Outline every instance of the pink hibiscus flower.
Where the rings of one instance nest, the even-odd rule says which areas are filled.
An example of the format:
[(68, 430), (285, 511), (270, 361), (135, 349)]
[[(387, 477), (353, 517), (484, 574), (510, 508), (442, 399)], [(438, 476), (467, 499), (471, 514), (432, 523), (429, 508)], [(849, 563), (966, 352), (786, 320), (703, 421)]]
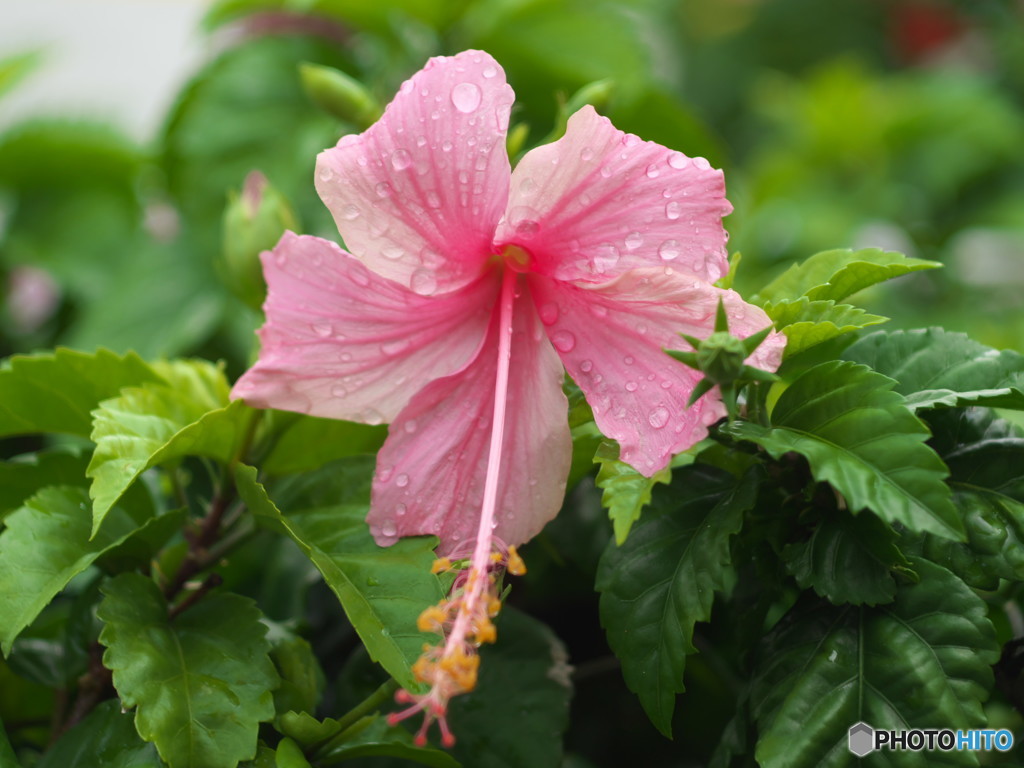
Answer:
[[(388, 546), (403, 535), (436, 534), (440, 554), (471, 558), (471, 566), (459, 574), (450, 598), (424, 611), (419, 627), (442, 634), (443, 644), (427, 651), (413, 670), (431, 691), (398, 698), (414, 705), (393, 720), (421, 710), (426, 716), (417, 740), (437, 718), (446, 744), (453, 741), (444, 719), (448, 699), (475, 685), (479, 643), (495, 641), (496, 570), (522, 571), (515, 547), (540, 531), (562, 505), (572, 450), (562, 378), (566, 370), (584, 392), (601, 432), (619, 442), (622, 460), (648, 476), (665, 467), (673, 455), (697, 443), (726, 412), (716, 389), (686, 407), (701, 374), (666, 355), (664, 348), (689, 350), (679, 333), (704, 338), (712, 333), (718, 300), (724, 300), (732, 333), (745, 338), (771, 324), (764, 311), (711, 284), (727, 270), (723, 216), (729, 212), (722, 174), (706, 162), (621, 132), (588, 106), (570, 118), (564, 138), (528, 152), (512, 173), (505, 145), (513, 94), (500, 67), (486, 52), (470, 51), (432, 60), (406, 83), (377, 123), (360, 135), (348, 135), (317, 158), (316, 189), (334, 217), (348, 251), (327, 240), (289, 233), (262, 259), (268, 287), (260, 359), (237, 383), (232, 394), (253, 405), (391, 426), (379, 455), (368, 521), (377, 543)], [(773, 333), (746, 362), (762, 369), (777, 369), (785, 337)]]

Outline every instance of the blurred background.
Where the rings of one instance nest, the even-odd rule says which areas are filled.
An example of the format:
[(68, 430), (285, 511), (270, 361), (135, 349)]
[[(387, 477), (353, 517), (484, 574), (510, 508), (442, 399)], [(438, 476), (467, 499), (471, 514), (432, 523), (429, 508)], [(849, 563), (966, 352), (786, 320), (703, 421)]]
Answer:
[(1011, 0), (363, 0), (4, 0), (0, 35), (0, 354), (52, 346), (134, 348), (145, 356), (195, 354), (224, 359), (238, 372), (250, 354), (259, 318), (226, 287), (220, 268), (225, 207), (251, 170), (260, 170), (288, 202), (302, 231), (337, 237), (311, 183), (315, 154), (362, 125), (317, 104), (304, 90), (298, 67), (306, 62), (336, 68), (362, 83), (382, 104), (430, 55), (483, 47), (503, 64), (519, 99), (512, 119), (529, 127), (526, 147), (549, 136), (565, 101), (590, 82), (613, 81), (599, 107), (621, 128), (723, 166), (735, 213), (727, 219), (732, 248), (744, 254), (737, 286), (749, 294), (791, 262), (836, 247), (881, 247), (944, 262), (947, 269), (905, 278), (861, 300), (869, 310), (891, 316), (900, 328), (939, 323), (997, 346), (1024, 346), (1024, 101), (1024, 3)]

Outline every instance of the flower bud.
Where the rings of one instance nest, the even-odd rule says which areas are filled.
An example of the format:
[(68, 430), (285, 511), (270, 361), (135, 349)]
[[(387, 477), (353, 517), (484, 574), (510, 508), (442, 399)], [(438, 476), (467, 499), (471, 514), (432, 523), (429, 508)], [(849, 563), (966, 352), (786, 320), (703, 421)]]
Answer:
[(727, 332), (716, 332), (701, 342), (697, 349), (696, 355), (698, 366), (712, 382), (719, 384), (727, 384), (735, 381), (740, 378), (744, 370), (744, 361), (748, 355), (741, 340)]
[(300, 66), (300, 75), (304, 91), (316, 105), (328, 113), (345, 122), (352, 124), (361, 131), (372, 125), (381, 115), (383, 111), (379, 103), (372, 95), (365, 86), (340, 70), (313, 64), (305, 63)]
[(261, 252), (273, 248), (286, 229), (297, 230), (298, 224), (295, 216), (284, 197), (272, 187), (262, 173), (254, 171), (247, 176), (240, 195), (230, 194), (223, 221), (223, 246), (218, 266), (223, 280), (237, 297), (252, 308), (260, 309), (266, 294), (266, 287), (259, 257)]

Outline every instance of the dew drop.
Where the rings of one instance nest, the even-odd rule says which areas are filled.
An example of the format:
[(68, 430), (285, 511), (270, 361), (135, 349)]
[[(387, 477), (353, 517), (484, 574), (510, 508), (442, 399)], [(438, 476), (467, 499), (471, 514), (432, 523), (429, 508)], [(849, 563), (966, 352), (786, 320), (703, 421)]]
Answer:
[(458, 84), (452, 89), (451, 96), (451, 100), (456, 109), (465, 114), (471, 113), (477, 109), (481, 103), (482, 95), (480, 88), (475, 84), (466, 82)]
[(389, 481), (393, 473), (393, 468), (389, 467), (384, 467), (379, 470), (377, 474), (377, 480), (380, 482), (385, 483)]
[(668, 156), (667, 161), (670, 167), (677, 169), (684, 169), (688, 164), (688, 159), (682, 152), (671, 152)]
[(644, 236), (637, 232), (630, 232), (626, 237), (626, 246), (629, 250), (634, 251), (642, 245), (644, 244)]
[(338, 358), (343, 362), (350, 362), (352, 359), (352, 354), (348, 352), (343, 352)]
[(676, 201), (671, 201), (666, 204), (665, 211), (666, 217), (671, 220), (675, 220), (679, 218), (681, 214), (681, 204)]
[(391, 194), (391, 185), (387, 182), (381, 182), (376, 185), (375, 190), (378, 197), (383, 198), (389, 197)]
[(653, 428), (658, 429), (665, 427), (669, 420), (670, 416), (669, 410), (663, 406), (659, 406), (651, 410), (648, 416), (648, 422)]
[(511, 104), (504, 104), (497, 107), (495, 111), (497, 126), (500, 131), (506, 131), (508, 128), (510, 120), (511, 108)]
[(453, 147), (452, 141), (444, 141), (441, 147), (443, 152), (450, 152)]
[(358, 207), (353, 204), (347, 204), (342, 210), (342, 217), (346, 220), (352, 221), (359, 217), (360, 213)]
[(596, 271), (603, 273), (615, 267), (618, 262), (620, 254), (617, 248), (612, 243), (601, 243), (595, 250), (593, 261)]
[(628, 381), (625, 385), (626, 391), (631, 392), (635, 392), (638, 387), (637, 383), (634, 381)]
[(601, 304), (593, 304), (590, 308), (591, 313), (595, 316), (603, 318), (607, 316), (608, 312), (607, 307)]
[(411, 340), (408, 338), (398, 338), (383, 344), (382, 343), (381, 350), (386, 356), (394, 356), (399, 354), (407, 349), (411, 346)]
[(593, 366), (592, 361), (588, 360), (583, 360), (580, 364), (580, 368), (583, 373), (588, 373), (592, 370)]
[(391, 156), (391, 164), (395, 170), (400, 171), (409, 167), (412, 163), (412, 159), (410, 153), (403, 149), (396, 149)]
[(627, 147), (632, 147), (638, 145), (641, 141), (639, 137), (633, 134), (625, 134), (622, 139), (623, 145)]
[(691, 160), (696, 168), (703, 170), (709, 170), (711, 166), (710, 162), (706, 159), (702, 157), (698, 157)]
[(594, 153), (593, 149), (589, 147), (585, 147), (585, 148), (581, 150), (580, 155), (581, 160), (585, 162), (589, 161), (594, 158)]
[(673, 382), (669, 379), (665, 379), (661, 381), (661, 387), (664, 389), (669, 389), (673, 386)]
[(381, 532), (383, 536), (391, 538), (396, 536), (397, 532), (396, 526), (394, 522), (389, 520), (383, 523), (381, 528)]
[(352, 281), (363, 287), (367, 287), (370, 283), (368, 275), (364, 272), (360, 270), (352, 270), (351, 277)]
[(628, 355), (624, 357), (624, 363), (627, 365), (632, 365), (635, 361), (634, 357), (629, 355)]
[(318, 172), (319, 179), (324, 182), (328, 182), (332, 179), (334, 175), (333, 170), (329, 166), (325, 165), (321, 165)]
[(409, 485), (409, 476), (404, 473), (400, 473), (395, 479), (395, 483), (398, 487), (403, 488)]
[(494, 77), (497, 75), (497, 71), (496, 67), (489, 65), (483, 69), (482, 73), (483, 77), (489, 79)]
[(417, 294), (425, 296), (429, 296), (434, 294), (438, 286), (437, 279), (433, 271), (421, 268), (414, 271), (410, 278), (410, 287)]
[(401, 517), (405, 515), (407, 511), (407, 506), (403, 503), (399, 503), (396, 507), (395, 511), (397, 516)]
[(385, 246), (381, 252), (384, 257), (393, 260), (397, 260), (402, 258), (405, 254), (404, 249), (396, 246)]
[(427, 193), (427, 197), (426, 199), (427, 205), (431, 208), (437, 209), (441, 207), (442, 203), (440, 198), (436, 191), (431, 190)]
[(320, 323), (310, 325), (313, 331), (318, 337), (325, 338), (331, 336), (333, 329), (330, 324)]
[(560, 351), (566, 353), (570, 352), (576, 346), (576, 338), (572, 333), (566, 330), (560, 330), (553, 334), (551, 338), (553, 345)]
[(675, 240), (665, 240), (659, 247), (658, 252), (660, 257), (664, 260), (668, 261), (676, 259), (680, 254), (680, 244)]
[(332, 396), (336, 397), (341, 398), (345, 397), (348, 393), (345, 387), (341, 385), (333, 385), (330, 391)]
[(541, 319), (544, 324), (549, 326), (556, 322), (559, 316), (558, 306), (552, 303), (548, 303), (540, 307), (538, 311)]
[(382, 415), (377, 411), (373, 409), (368, 409), (361, 414), (360, 420), (365, 423), (371, 425), (375, 425), (383, 423), (384, 420)]
[(657, 165), (652, 163), (646, 167), (646, 173), (647, 177), (652, 179), (657, 178), (660, 174), (660, 169)]
[(415, 433), (418, 427), (418, 425), (415, 419), (410, 419), (404, 423), (404, 429), (406, 433), (411, 434)]

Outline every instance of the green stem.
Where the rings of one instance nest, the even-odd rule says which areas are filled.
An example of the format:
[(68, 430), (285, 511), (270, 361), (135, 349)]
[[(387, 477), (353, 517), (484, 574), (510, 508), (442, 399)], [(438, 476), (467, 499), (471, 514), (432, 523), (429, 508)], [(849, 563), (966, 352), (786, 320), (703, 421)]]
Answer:
[(338, 719), (339, 732), (321, 745), (312, 745), (316, 756), (324, 756), (337, 746), (345, 742), (349, 736), (347, 732), (350, 727), (366, 716), (378, 710), (391, 700), (400, 686), (394, 679), (389, 679), (355, 707)]

